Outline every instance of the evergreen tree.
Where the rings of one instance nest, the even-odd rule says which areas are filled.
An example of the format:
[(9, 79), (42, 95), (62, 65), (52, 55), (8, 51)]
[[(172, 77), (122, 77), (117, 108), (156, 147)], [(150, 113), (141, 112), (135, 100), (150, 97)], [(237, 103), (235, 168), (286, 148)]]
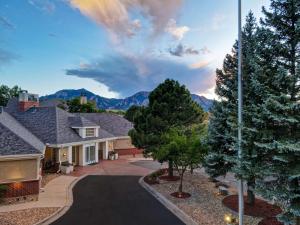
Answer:
[(262, 8), (266, 18), (262, 22), (263, 27), (259, 32), (261, 43), (261, 48), (258, 54), (261, 61), (259, 70), (261, 75), (258, 82), (262, 91), (262, 101), (260, 105), (260, 110), (256, 115), (256, 129), (258, 129), (262, 137), (255, 142), (255, 146), (258, 152), (263, 155), (261, 162), (258, 166), (260, 179), (257, 182), (257, 190), (267, 198), (274, 201), (282, 207), (283, 211), (279, 219), (286, 224), (300, 224), (300, 113), (299, 92), (300, 72), (299, 68), (300, 62), (300, 4), (299, 0), (272, 0), (270, 11)]
[(243, 53), (242, 51), (243, 67), (243, 112), (244, 119), (243, 128), (243, 140), (242, 144), (243, 154), (243, 159), (241, 165), (238, 163), (237, 150), (237, 110), (238, 106), (237, 91), (237, 44), (234, 45), (232, 55), (227, 55), (223, 64), (223, 70), (217, 70), (216, 94), (220, 97), (221, 101), (215, 103), (212, 111), (212, 115), (209, 126), (209, 142), (212, 149), (207, 157), (205, 164), (206, 170), (211, 176), (216, 177), (221, 175), (225, 175), (228, 171), (234, 172), (236, 176), (247, 181), (248, 201), (249, 204), (254, 204), (255, 200), (254, 191), (256, 174), (255, 170), (259, 155), (255, 152), (254, 143), (257, 137), (257, 130), (253, 129), (254, 123), (252, 116), (257, 109), (255, 106), (256, 102), (259, 98), (256, 98), (256, 90), (254, 84), (256, 80), (256, 76), (255, 72), (257, 68), (257, 62), (256, 51), (258, 47), (257, 42), (257, 23), (251, 11), (246, 18), (246, 23), (243, 29)]

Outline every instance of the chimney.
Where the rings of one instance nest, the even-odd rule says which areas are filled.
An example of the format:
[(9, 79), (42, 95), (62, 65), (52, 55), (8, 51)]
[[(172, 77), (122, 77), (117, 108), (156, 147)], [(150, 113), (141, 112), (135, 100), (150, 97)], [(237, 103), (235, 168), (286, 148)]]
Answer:
[(25, 111), (33, 107), (39, 107), (39, 96), (36, 94), (31, 94), (26, 91), (27, 90), (22, 90), (19, 94), (19, 110), (24, 112)]
[(80, 103), (81, 105), (86, 104), (87, 104), (87, 97), (82, 93), (80, 97)]

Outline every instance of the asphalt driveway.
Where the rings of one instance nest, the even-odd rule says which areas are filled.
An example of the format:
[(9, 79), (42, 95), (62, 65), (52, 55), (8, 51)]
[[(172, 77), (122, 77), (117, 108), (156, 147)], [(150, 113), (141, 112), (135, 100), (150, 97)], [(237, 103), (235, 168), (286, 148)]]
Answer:
[(138, 181), (140, 177), (136, 176), (98, 176), (92, 175), (84, 178), (77, 183), (73, 190), (74, 201), (73, 204), (66, 214), (53, 223), (53, 225), (68, 225), (72, 224), (81, 225), (181, 225), (185, 224), (182, 222), (159, 202), (154, 197), (141, 187)]

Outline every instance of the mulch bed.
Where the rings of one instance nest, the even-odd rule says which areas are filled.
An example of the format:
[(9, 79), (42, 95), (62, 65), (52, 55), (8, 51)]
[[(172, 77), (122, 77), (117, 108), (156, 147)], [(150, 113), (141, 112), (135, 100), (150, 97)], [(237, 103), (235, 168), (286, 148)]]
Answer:
[(258, 225), (284, 225), (284, 224), (278, 221), (277, 220), (276, 218), (272, 217), (270, 218), (266, 218), (259, 222)]
[[(260, 217), (265, 218), (274, 217), (281, 213), (281, 211), (280, 207), (270, 204), (264, 200), (256, 199), (255, 202), (254, 206), (250, 206), (250, 205), (246, 203), (246, 195), (244, 198), (245, 202), (244, 209), (244, 214), (247, 215), (255, 217)], [(226, 197), (222, 200), (223, 205), (236, 212), (238, 212), (238, 195), (231, 195)]]
[(178, 176), (174, 176), (162, 175), (164, 176), (160, 176), (159, 179), (167, 181), (177, 181), (181, 178)]
[(182, 198), (183, 199), (191, 197), (191, 194), (184, 192), (174, 192), (170, 194), (172, 196), (178, 198)]

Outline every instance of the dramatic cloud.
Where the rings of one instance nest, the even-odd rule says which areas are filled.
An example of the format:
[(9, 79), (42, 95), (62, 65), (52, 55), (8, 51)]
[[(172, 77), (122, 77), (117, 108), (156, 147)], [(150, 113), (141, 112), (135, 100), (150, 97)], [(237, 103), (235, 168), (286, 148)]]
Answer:
[(107, 29), (114, 38), (122, 36), (132, 37), (141, 27), (140, 21), (135, 18), (130, 18), (129, 12), (134, 11), (138, 12), (145, 18), (150, 22), (153, 35), (155, 35), (163, 31), (171, 18), (174, 17), (176, 12), (181, 4), (182, 0), (109, 0), (70, 0), (71, 5), (75, 8), (79, 10), (81, 13)]
[(200, 53), (202, 54), (206, 54), (210, 53), (210, 51), (207, 47), (203, 47), (203, 48), (199, 50), (195, 49), (192, 47), (186, 47), (180, 43), (174, 48), (169, 48), (168, 52), (172, 55), (175, 56), (179, 57), (183, 57), (185, 55), (199, 55)]
[(198, 69), (206, 67), (210, 64), (210, 62), (205, 60), (201, 60), (201, 61), (194, 63), (190, 65), (190, 68), (194, 69)]
[(184, 37), (185, 33), (189, 31), (190, 30), (189, 27), (185, 26), (178, 27), (176, 21), (174, 19), (170, 19), (165, 29), (165, 31), (171, 34), (173, 38), (177, 40), (181, 40)]
[(17, 59), (18, 59), (18, 56), (6, 50), (0, 48), (0, 68), (4, 65), (8, 64)]
[(54, 3), (49, 0), (28, 0), (29, 4), (30, 4), (36, 8), (43, 11), (50, 13), (51, 13), (55, 10), (55, 6)]
[(204, 92), (208, 89), (214, 87), (215, 79), (214, 72), (210, 69), (205, 67), (199, 68), (191, 68), (187, 65), (163, 59), (159, 59), (152, 57), (146, 57), (142, 56), (138, 57), (128, 56), (111, 56), (94, 62), (87, 65), (81, 66), (75, 69), (68, 69), (65, 74), (85, 78), (90, 78), (109, 87), (110, 91), (118, 92), (123, 96), (128, 96), (138, 91), (145, 90), (151, 90), (167, 78), (172, 78), (187, 86), (191, 92), (197, 93)]
[(15, 29), (15, 26), (6, 18), (0, 15), (0, 25), (6, 28), (11, 29)]

